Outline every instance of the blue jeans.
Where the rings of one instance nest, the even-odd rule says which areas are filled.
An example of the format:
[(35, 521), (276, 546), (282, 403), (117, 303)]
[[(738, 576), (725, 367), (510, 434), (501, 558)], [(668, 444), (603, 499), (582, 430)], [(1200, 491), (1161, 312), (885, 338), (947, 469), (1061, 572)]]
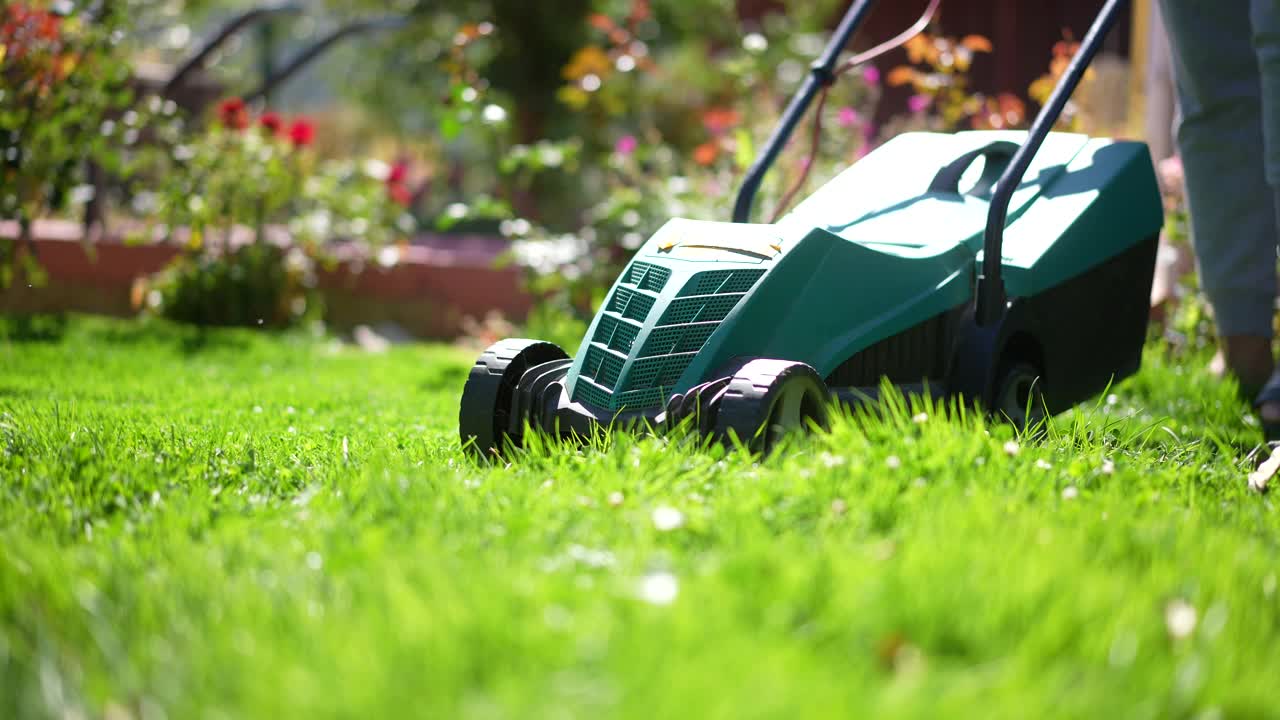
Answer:
[(1174, 70), (1182, 116), (1176, 136), (1184, 167), (1193, 237), (1202, 284), (1214, 308), (1219, 334), (1271, 337), (1277, 289), (1276, 264), (1280, 225), (1278, 217), (1280, 181), (1280, 0), (1159, 0), (1174, 54)]

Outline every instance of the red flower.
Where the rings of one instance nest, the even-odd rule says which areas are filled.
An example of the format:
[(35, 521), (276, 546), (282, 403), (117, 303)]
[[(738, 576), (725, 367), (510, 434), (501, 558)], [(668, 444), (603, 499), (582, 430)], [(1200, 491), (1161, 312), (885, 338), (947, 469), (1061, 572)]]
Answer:
[(407, 162), (402, 160), (396, 162), (392, 165), (386, 181), (390, 185), (401, 185), (407, 181), (409, 172), (409, 167)]
[(274, 112), (266, 112), (260, 117), (259, 122), (260, 126), (270, 135), (276, 135), (280, 134), (283, 128), (283, 120), (280, 115)]
[(412, 203), (413, 197), (413, 193), (402, 183), (389, 183), (387, 184), (388, 193), (392, 201), (404, 207), (408, 207)]
[(314, 143), (316, 133), (314, 125), (308, 120), (304, 118), (299, 118), (293, 122), (289, 130), (289, 138), (295, 147), (306, 147)]
[(219, 120), (224, 127), (241, 132), (250, 126), (250, 116), (244, 101), (238, 97), (232, 97), (221, 102), (218, 109)]

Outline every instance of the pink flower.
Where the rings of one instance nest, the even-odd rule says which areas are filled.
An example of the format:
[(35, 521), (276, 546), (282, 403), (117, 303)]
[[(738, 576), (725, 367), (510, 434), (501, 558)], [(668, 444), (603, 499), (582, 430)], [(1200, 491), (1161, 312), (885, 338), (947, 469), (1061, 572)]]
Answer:
[(846, 128), (853, 127), (861, 122), (861, 118), (854, 108), (846, 106), (839, 109), (837, 113), (837, 121), (840, 126)]
[(929, 95), (917, 94), (908, 99), (908, 108), (912, 114), (920, 114), (930, 107), (932, 99)]
[(880, 72), (876, 66), (872, 65), (868, 65), (863, 72), (863, 78), (866, 83), (874, 86), (879, 85), (881, 78)]
[(627, 156), (631, 155), (638, 147), (638, 141), (634, 135), (625, 135), (617, 140), (614, 151), (620, 155)]

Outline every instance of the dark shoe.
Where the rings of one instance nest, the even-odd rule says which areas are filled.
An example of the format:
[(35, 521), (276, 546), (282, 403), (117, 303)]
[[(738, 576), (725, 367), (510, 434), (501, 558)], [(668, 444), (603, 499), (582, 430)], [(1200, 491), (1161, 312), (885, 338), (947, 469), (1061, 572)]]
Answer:
[(1237, 381), (1241, 395), (1247, 400), (1256, 396), (1272, 377), (1274, 366), (1271, 350), (1271, 339), (1258, 336), (1238, 335), (1219, 337), (1219, 352), (1210, 365), (1210, 371), (1218, 377), (1233, 376)]
[[(1261, 411), (1263, 405), (1280, 405), (1280, 373), (1275, 373), (1264, 385), (1254, 401), (1254, 409)], [(1269, 420), (1265, 417), (1260, 417), (1267, 442), (1273, 442), (1280, 441), (1280, 418)]]

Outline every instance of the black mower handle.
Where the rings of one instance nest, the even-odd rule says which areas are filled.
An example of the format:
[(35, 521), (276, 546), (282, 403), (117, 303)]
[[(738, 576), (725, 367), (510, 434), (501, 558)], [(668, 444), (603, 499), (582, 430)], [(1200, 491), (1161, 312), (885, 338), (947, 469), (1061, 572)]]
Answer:
[(274, 89), (290, 80), (298, 72), (339, 43), (361, 34), (401, 29), (408, 24), (409, 18), (405, 16), (393, 15), (379, 18), (353, 21), (334, 30), (300, 51), (285, 63), (284, 67), (274, 72), (256, 89), (245, 96), (245, 101), (251, 104), (268, 97)]
[(281, 15), (301, 13), (305, 8), (301, 3), (289, 2), (275, 5), (268, 5), (255, 8), (242, 13), (229, 21), (192, 56), (178, 68), (166, 83), (163, 94), (168, 97), (181, 87), (192, 73), (203, 67), (212, 55), (235, 35), (252, 26)]
[(1052, 129), (1119, 15), (1119, 10), (1127, 5), (1126, 0), (1107, 0), (1103, 6), (1061, 79), (1033, 123), (1026, 141), (1021, 145), (1001, 176), (992, 197), (984, 237), (984, 253), (981, 276), (978, 281), (975, 314), (977, 323), (984, 327), (997, 322), (1004, 314), (1007, 298), (1002, 276), (1002, 257), (1003, 235), (1011, 199), (1036, 154)]
[[(996, 322), (1003, 314), (1007, 298), (1001, 272), (1003, 234), (1011, 199), (1036, 154), (1052, 129), (1119, 15), (1119, 11), (1127, 5), (1126, 0), (1107, 0), (1103, 6), (1063, 76), (1033, 123), (1026, 140), (1012, 156), (996, 184), (992, 197), (984, 237), (984, 264), (977, 286), (975, 315), (979, 325), (986, 326)], [(834, 82), (837, 59), (871, 9), (872, 0), (855, 0), (846, 13), (822, 56), (812, 64), (810, 72), (784, 112), (778, 125), (749, 169), (736, 198), (732, 219), (736, 223), (749, 222), (753, 200), (763, 179), (818, 92)]]
[(964, 154), (940, 170), (931, 183), (928, 192), (960, 195), (959, 184), (964, 174), (977, 158), (982, 157), (986, 160), (981, 177), (968, 194), (984, 197), (998, 181), (1001, 173), (1020, 148), (1017, 144), (1007, 141), (995, 141), (983, 147)]

